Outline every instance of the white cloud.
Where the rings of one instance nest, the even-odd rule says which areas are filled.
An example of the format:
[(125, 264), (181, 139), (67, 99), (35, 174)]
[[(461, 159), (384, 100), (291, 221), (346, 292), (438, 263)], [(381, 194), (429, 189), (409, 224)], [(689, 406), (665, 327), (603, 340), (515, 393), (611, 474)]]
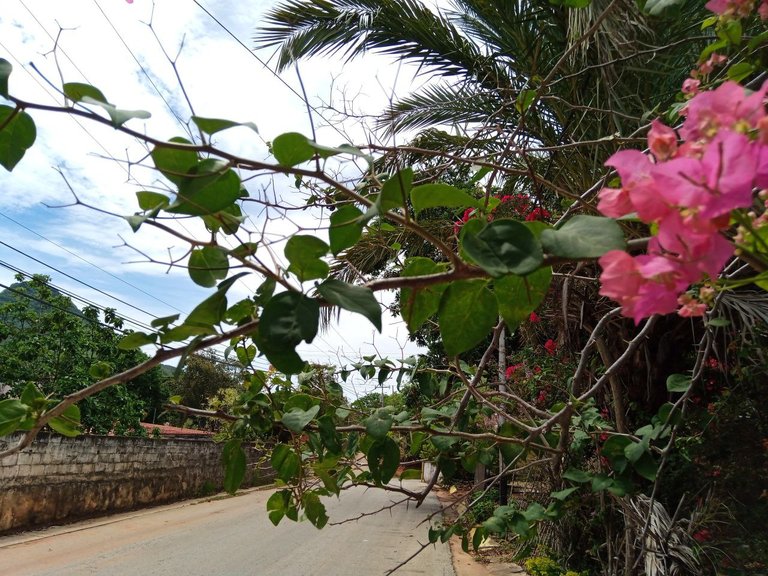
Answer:
[[(132, 120), (128, 126), (162, 139), (185, 134), (174, 112), (186, 121), (191, 113), (171, 66), (157, 41), (174, 59), (183, 38), (184, 44), (176, 65), (197, 115), (255, 122), (260, 135), (242, 127), (215, 135), (217, 145), (234, 153), (259, 160), (269, 160), (265, 142), (286, 131), (311, 132), (305, 104), (285, 84), (300, 92), (297, 74), (291, 69), (278, 79), (204, 13), (193, 1), (156, 2), (151, 29), (147, 26), (153, 5), (148, 1), (96, 3), (83, 0), (39, 0), (28, 5), (32, 15), (18, 1), (5, 2), (1, 49), (15, 68), (10, 80), (12, 94), (30, 101), (60, 105), (64, 100), (45, 81), (58, 85), (63, 81), (92, 82), (117, 106), (151, 111), (150, 121)], [(74, 199), (56, 168), (60, 168), (80, 200), (123, 216), (137, 211), (135, 191), (162, 184), (140, 142), (105, 126), (59, 114), (31, 111), (38, 127), (38, 141), (12, 174), (0, 173), (0, 214), (6, 214), (98, 266), (100, 270), (0, 217), (0, 236), (24, 251), (158, 316), (174, 312), (139, 290), (115, 280), (114, 275), (188, 312), (207, 292), (193, 285), (185, 270), (146, 263), (124, 264), (142, 257), (120, 244), (120, 235), (133, 247), (159, 261), (186, 251), (183, 241), (145, 225), (134, 235), (124, 220), (77, 207), (49, 210), (40, 204), (69, 204)], [(313, 59), (300, 63), (305, 88), (315, 108), (346, 93), (356, 109), (374, 113), (384, 108), (393, 92), (408, 90), (416, 75), (413, 67), (398, 68), (390, 58), (370, 56), (345, 63)], [(388, 317), (383, 335), (373, 336), (371, 324), (361, 316), (343, 313), (339, 324), (301, 352), (314, 359), (333, 362), (377, 351), (395, 357), (412, 354), (417, 348), (407, 341), (404, 327)], [(248, 48), (261, 15), (275, 2), (202, 1)], [(319, 142), (335, 145), (345, 140), (339, 130), (358, 144), (368, 141), (370, 127), (360, 123), (338, 124), (329, 111), (322, 112), (330, 121), (315, 116)], [(279, 238), (316, 225), (318, 214), (291, 213), (288, 218), (269, 221), (266, 232)], [(292, 179), (278, 176), (247, 184), (253, 194), (273, 184), (278, 195), (303, 203), (292, 188)], [(101, 304), (121, 308), (113, 301), (52, 273), (55, 280)], [(15, 258), (16, 266), (32, 272), (48, 272), (42, 266), (0, 247), (0, 260)], [(171, 226), (185, 234), (206, 238), (202, 225), (186, 221)], [(256, 205), (245, 204), (252, 218), (244, 227), (259, 232), (264, 220)], [(232, 289), (233, 302), (259, 285), (254, 276)], [(11, 271), (0, 268), (0, 282), (11, 282)], [(63, 26), (56, 54), (51, 52), (59, 27)], [(278, 259), (283, 256), (280, 244), (273, 246)], [(34, 62), (42, 77), (26, 63)]]

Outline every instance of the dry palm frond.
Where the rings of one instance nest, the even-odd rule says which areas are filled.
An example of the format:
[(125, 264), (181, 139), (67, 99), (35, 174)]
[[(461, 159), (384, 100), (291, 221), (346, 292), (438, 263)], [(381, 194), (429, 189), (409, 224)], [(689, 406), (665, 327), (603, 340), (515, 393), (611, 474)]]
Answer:
[(669, 576), (698, 575), (702, 573), (700, 562), (695, 553), (694, 548), (695, 543), (686, 528), (688, 522), (684, 520), (673, 520), (662, 504), (644, 495), (640, 494), (632, 498), (624, 508), (626, 522), (635, 528), (636, 544), (642, 554), (646, 576)]

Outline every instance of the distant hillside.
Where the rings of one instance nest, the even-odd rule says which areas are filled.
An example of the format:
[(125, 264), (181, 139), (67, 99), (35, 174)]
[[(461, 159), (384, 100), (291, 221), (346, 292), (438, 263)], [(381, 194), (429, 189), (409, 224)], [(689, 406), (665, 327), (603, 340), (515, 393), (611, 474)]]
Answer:
[[(44, 302), (40, 302), (35, 290), (29, 282), (19, 282), (11, 285), (8, 289), (4, 289), (0, 294), (0, 306), (9, 303), (23, 299), (28, 301), (29, 305), (35, 312), (40, 313), (50, 310), (52, 306)], [(68, 310), (73, 313), (82, 316), (82, 313), (70, 300)], [(49, 288), (55, 296), (65, 296), (54, 288), (49, 286)]]

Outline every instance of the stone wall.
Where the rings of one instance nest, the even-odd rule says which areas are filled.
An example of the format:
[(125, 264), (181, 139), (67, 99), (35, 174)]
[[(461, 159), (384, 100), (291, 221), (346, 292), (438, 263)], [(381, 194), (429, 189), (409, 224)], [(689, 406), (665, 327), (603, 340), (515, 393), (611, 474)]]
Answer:
[[(0, 533), (29, 527), (58, 524), (80, 518), (200, 496), (220, 491), (223, 483), (223, 469), (221, 463), (221, 445), (209, 439), (161, 439), (103, 436), (82, 436), (74, 438), (40, 434), (30, 448), (0, 461)], [(261, 454), (256, 449), (246, 449), (249, 470), (243, 486), (265, 484), (272, 481), (272, 472), (269, 464), (260, 463)], [(20, 436), (0, 437), (0, 451), (19, 440)]]

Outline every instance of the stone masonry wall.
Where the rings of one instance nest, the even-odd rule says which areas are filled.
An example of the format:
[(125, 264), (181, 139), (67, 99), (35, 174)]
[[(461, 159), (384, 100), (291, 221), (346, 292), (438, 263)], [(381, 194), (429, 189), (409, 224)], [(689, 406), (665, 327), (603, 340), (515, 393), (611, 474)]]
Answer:
[[(58, 524), (80, 518), (195, 497), (221, 490), (223, 482), (223, 469), (221, 463), (221, 445), (209, 439), (162, 439), (102, 436), (81, 436), (74, 438), (40, 434), (30, 448), (0, 461), (0, 533), (29, 527)], [(271, 468), (259, 463), (261, 454), (256, 449), (246, 449), (249, 470), (243, 486), (264, 484), (272, 481)], [(0, 437), (0, 451), (17, 442), (20, 436)]]

